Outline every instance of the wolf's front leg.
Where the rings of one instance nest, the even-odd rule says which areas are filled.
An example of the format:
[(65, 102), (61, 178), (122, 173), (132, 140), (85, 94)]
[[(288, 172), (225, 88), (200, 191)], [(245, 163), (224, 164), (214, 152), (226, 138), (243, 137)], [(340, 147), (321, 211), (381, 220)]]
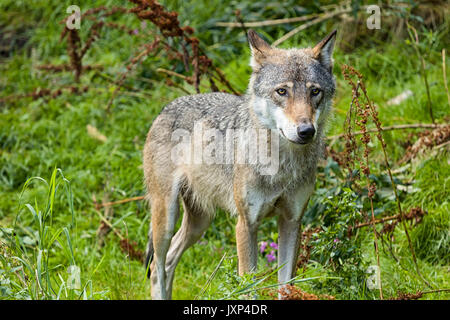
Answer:
[[(280, 199), (278, 208), (279, 212), (278, 231), (278, 244), (279, 248), (278, 253), (278, 267), (280, 268), (278, 272), (278, 283), (284, 284), (296, 276), (296, 268), (299, 251), (301, 236), (301, 220), (308, 203), (310, 196), (313, 191), (313, 185), (301, 188), (293, 194), (284, 197)], [(280, 290), (283, 286), (281, 284)]]
[(278, 271), (278, 279), (279, 283), (285, 283), (295, 277), (296, 271), (296, 265), (299, 251), (301, 232), (301, 224), (300, 220), (289, 220), (281, 214), (278, 223), (278, 243), (279, 247), (278, 254), (278, 266), (281, 267)]
[(260, 185), (256, 184), (252, 178), (246, 171), (234, 175), (239, 178), (234, 181), (234, 198), (238, 215), (238, 222), (236, 226), (236, 236), (238, 256), (238, 266), (239, 276), (251, 272), (255, 272), (257, 268), (257, 231), (262, 219), (273, 210), (273, 206), (276, 200), (279, 196), (280, 191), (272, 192), (262, 189)]

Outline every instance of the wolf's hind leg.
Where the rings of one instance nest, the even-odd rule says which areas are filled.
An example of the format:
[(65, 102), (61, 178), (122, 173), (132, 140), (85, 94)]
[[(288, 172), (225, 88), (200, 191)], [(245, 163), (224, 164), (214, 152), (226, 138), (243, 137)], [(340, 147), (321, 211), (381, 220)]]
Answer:
[(167, 276), (166, 283), (169, 299), (171, 298), (172, 286), (176, 267), (179, 262), (182, 255), (187, 249), (198, 241), (209, 226), (212, 220), (213, 213), (206, 212), (194, 204), (193, 204), (189, 195), (183, 195), (183, 205), (184, 211), (182, 223), (179, 230), (178, 230), (173, 239), (167, 256), (166, 271)]
[(179, 205), (178, 201), (179, 185), (177, 182), (173, 186), (171, 191), (162, 195), (151, 194), (152, 226), (154, 259), (151, 265), (151, 291), (152, 299), (168, 299), (169, 296), (166, 290), (166, 275), (165, 268), (167, 252), (168, 252), (173, 235), (176, 223), (179, 217)]

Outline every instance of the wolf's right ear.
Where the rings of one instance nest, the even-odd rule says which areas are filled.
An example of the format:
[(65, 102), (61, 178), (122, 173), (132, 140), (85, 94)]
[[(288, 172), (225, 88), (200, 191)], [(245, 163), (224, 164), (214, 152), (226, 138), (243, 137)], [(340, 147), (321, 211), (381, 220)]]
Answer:
[(335, 30), (332, 32), (315, 46), (313, 49), (314, 58), (320, 61), (320, 63), (326, 67), (331, 73), (331, 71), (333, 67), (333, 62), (332, 55), (336, 38), (337, 30)]
[(250, 29), (248, 32), (248, 38), (252, 54), (252, 56), (250, 64), (254, 71), (258, 70), (263, 63), (265, 59), (269, 56), (272, 51), (272, 47), (259, 36), (254, 30)]

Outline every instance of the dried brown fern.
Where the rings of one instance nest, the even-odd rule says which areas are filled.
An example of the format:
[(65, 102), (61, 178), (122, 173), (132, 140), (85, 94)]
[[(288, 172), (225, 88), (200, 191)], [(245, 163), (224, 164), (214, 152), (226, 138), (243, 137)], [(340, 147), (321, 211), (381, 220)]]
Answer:
[[(214, 66), (212, 62), (201, 48), (198, 38), (194, 37), (194, 29), (189, 26), (181, 26), (178, 17), (178, 13), (174, 11), (168, 11), (155, 0), (129, 0), (136, 6), (132, 8), (103, 6), (90, 9), (81, 14), (81, 18), (91, 22), (89, 31), (85, 39), (81, 38), (79, 30), (75, 29), (69, 29), (66, 25), (67, 18), (59, 22), (64, 25), (61, 34), (61, 40), (66, 40), (69, 63), (56, 65), (51, 63), (36, 67), (41, 70), (54, 73), (73, 71), (75, 83), (79, 83), (83, 73), (90, 70), (102, 70), (102, 65), (83, 65), (83, 59), (92, 47), (93, 43), (99, 39), (105, 29), (115, 29), (125, 32), (131, 36), (145, 39), (138, 52), (132, 53), (129, 61), (126, 66), (127, 70), (120, 75), (107, 106), (108, 111), (117, 94), (131, 73), (145, 58), (161, 49), (172, 66), (180, 62), (184, 65), (184, 73), (180, 79), (193, 86), (196, 92), (200, 92), (200, 83), (203, 76), (208, 80), (210, 91), (220, 91), (219, 86), (225, 87), (229, 92), (240, 95), (238, 91), (234, 89), (221, 70)], [(142, 21), (141, 25), (145, 25), (145, 21), (149, 21), (152, 25), (156, 26), (157, 33), (147, 29), (143, 32), (113, 21), (107, 21), (106, 18), (115, 19), (119, 16), (133, 14)], [(50, 89), (40, 88), (35, 92), (3, 98), (0, 101), (11, 101), (30, 96), (34, 98), (42, 96), (49, 96), (63, 92), (64, 88), (56, 89)], [(167, 84), (179, 88), (185, 92), (190, 92), (174, 81), (167, 79)], [(147, 40), (151, 36), (151, 41)]]

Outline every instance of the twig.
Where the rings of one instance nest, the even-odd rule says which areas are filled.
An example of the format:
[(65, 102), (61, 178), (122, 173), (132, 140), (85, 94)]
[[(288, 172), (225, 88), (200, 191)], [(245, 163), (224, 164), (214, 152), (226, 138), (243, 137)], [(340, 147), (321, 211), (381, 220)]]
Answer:
[(192, 85), (193, 83), (192, 79), (189, 77), (173, 71), (161, 68), (157, 68), (156, 71), (162, 73), (164, 73), (168, 75), (177, 77), (182, 79)]
[(246, 27), (248, 28), (253, 27), (259, 27), (289, 23), (301, 22), (315, 18), (321, 14), (309, 14), (311, 15), (307, 15), (298, 17), (278, 19), (268, 20), (263, 21), (247, 22), (243, 23), (239, 22), (218, 22), (214, 25), (216, 26), (221, 27), (231, 27), (229, 28)]
[[(409, 124), (397, 125), (382, 127), (381, 130), (384, 131), (398, 130), (411, 129), (432, 129), (444, 127), (447, 125), (443, 124), (428, 124), (418, 123), (416, 124)], [(344, 134), (340, 134), (332, 136), (327, 137), (327, 139), (332, 140), (340, 139), (341, 138), (346, 137), (347, 133), (342, 133)], [(378, 128), (373, 128), (375, 129), (369, 129), (365, 132), (370, 133), (378, 133)], [(352, 133), (353, 136), (360, 135), (364, 133), (363, 131), (358, 131)]]
[(443, 70), (443, 74), (444, 84), (446, 91), (448, 100), (449, 108), (450, 106), (450, 95), (447, 83), (446, 70), (446, 64), (445, 59), (446, 53), (445, 49), (446, 48), (442, 49), (442, 56), (443, 66), (442, 64)]
[[(102, 248), (104, 244), (104, 240), (105, 236), (109, 233), (111, 229), (110, 225), (105, 222), (109, 222), (113, 216), (114, 212), (113, 208), (109, 207), (107, 207), (106, 209), (105, 207), (104, 219), (101, 223), (97, 230), (96, 234), (97, 236), (97, 244), (99, 248)], [(109, 200), (109, 193), (105, 191), (102, 201), (102, 203), (108, 202)], [(96, 202), (96, 199), (94, 194), (93, 197), (94, 202)], [(104, 189), (107, 189), (108, 182), (106, 182), (106, 188)]]
[(425, 61), (422, 55), (418, 46), (419, 45), (419, 41), (418, 34), (415, 28), (408, 23), (408, 21), (406, 21), (408, 28), (412, 30), (414, 33), (414, 38), (410, 31), (408, 31), (414, 48), (420, 60), (421, 64), (421, 73), (423, 80), (425, 84), (427, 95), (429, 112), (432, 123), (436, 123), (435, 122), (432, 109), (432, 105), (429, 86), (426, 74), (426, 68)]
[(434, 147), (434, 149), (438, 149), (450, 144), (450, 141), (446, 141), (448, 142), (445, 142)]
[(178, 84), (175, 82), (174, 82), (168, 77), (166, 80), (166, 84), (170, 86), (172, 86), (184, 92), (185, 94), (190, 95), (195, 94), (193, 93), (192, 93), (186, 89), (182, 86)]
[(82, 93), (86, 92), (91, 88), (88, 86), (64, 86), (54, 90), (43, 88), (37, 88), (32, 92), (24, 94), (14, 95), (7, 96), (3, 98), (0, 98), (0, 103), (2, 103), (30, 97), (34, 100), (43, 97), (50, 96), (51, 98), (55, 98), (63, 94), (63, 91), (67, 91), (71, 93)]
[[(422, 221), (422, 217), (426, 215), (428, 213), (427, 212), (418, 207), (414, 207), (416, 208), (411, 208), (407, 213), (402, 215), (400, 214), (395, 215), (382, 218), (374, 220), (373, 222), (374, 224), (378, 224), (393, 220), (395, 220), (398, 222), (404, 219), (408, 221), (412, 221), (415, 220), (416, 224), (420, 223)], [(352, 227), (351, 225), (349, 228), (349, 232), (354, 231), (352, 230), (368, 226), (372, 224), (372, 222), (367, 222), (363, 223), (360, 223)], [(388, 230), (389, 232), (387, 233), (391, 233), (394, 230)], [(382, 229), (381, 233), (385, 232)]]
[[(180, 78), (186, 82), (191, 85), (195, 85), (194, 84), (192, 77), (189, 77), (173, 71), (161, 68), (157, 68), (156, 71), (160, 73), (163, 73), (169, 76), (172, 76)], [(171, 81), (168, 77), (167, 80), (171, 82), (167, 85), (173, 86), (181, 90), (185, 93), (189, 95), (193, 94), (187, 90), (181, 86), (180, 86), (174, 82)], [(204, 88), (206, 88), (205, 86), (199, 83), (198, 85)]]
[[(148, 97), (152, 97), (150, 94), (145, 91), (142, 90), (138, 92), (128, 91), (124, 90), (120, 90), (120, 94), (139, 98), (144, 99), (148, 99)], [(92, 90), (103, 93), (110, 93), (110, 90), (105, 88), (101, 88), (97, 87), (98, 88), (93, 88)], [(163, 101), (170, 101), (167, 99), (160, 99)]]
[(103, 203), (99, 204), (100, 203), (95, 203), (95, 206), (97, 210), (103, 207), (109, 207), (114, 205), (121, 204), (129, 202), (136, 201), (144, 200), (145, 198), (145, 196), (136, 196), (138, 197), (134, 197), (116, 201)]
[[(42, 65), (36, 66), (36, 69), (41, 70), (52, 72), (72, 71), (73, 70), (71, 65), (70, 64), (66, 64), (56, 65), (49, 64), (47, 65)], [(98, 70), (102, 70), (104, 66), (98, 65), (83, 65), (82, 67), (82, 71)]]
[(347, 8), (349, 9), (345, 9), (328, 13), (326, 13), (319, 17), (313, 20), (301, 25), (298, 27), (292, 30), (277, 40), (272, 44), (272, 46), (276, 46), (295, 35), (296, 34), (301, 31), (304, 30), (309, 27), (322, 22), (336, 16), (346, 13), (352, 12), (352, 8)]
[(418, 291), (415, 293), (408, 293), (398, 292), (398, 296), (396, 297), (391, 298), (391, 300), (416, 300), (422, 298), (423, 295), (425, 294), (442, 292), (446, 292), (450, 291), (450, 289), (435, 289), (437, 290), (422, 291)]
[(450, 289), (437, 289), (435, 290), (423, 291), (422, 294), (436, 293), (443, 292), (449, 292), (450, 290)]
[(125, 239), (117, 229), (101, 214), (100, 211), (96, 210), (95, 211), (98, 215), (102, 221), (104, 223), (118, 236), (120, 240), (124, 240)]
[(401, 217), (400, 216), (398, 213), (397, 215), (391, 216), (386, 217), (374, 220), (374, 221), (357, 224), (357, 225), (351, 228), (352, 230), (372, 225), (372, 223), (377, 224), (387, 222), (385, 221), (397, 220)]
[[(395, 255), (393, 250), (392, 241), (387, 241), (383, 238), (385, 237), (380, 237), (382, 242), (383, 249), (384, 251), (385, 246), (385, 244), (389, 251), (389, 252), (392, 257), (396, 262), (399, 266), (403, 268), (400, 262), (400, 259)], [(407, 271), (406, 269), (403, 270)]]
[(249, 42), (248, 35), (248, 31), (244, 21), (241, 14), (240, 10), (236, 10), (235, 14), (236, 16), (237, 21), (241, 24), (241, 27), (244, 32), (245, 35), (247, 39), (247, 43)]
[[(287, 18), (277, 19), (271, 19), (262, 21), (246, 22), (244, 23), (244, 27), (262, 27), (266, 26), (283, 24), (290, 23), (301, 22), (309, 20), (320, 16), (320, 13), (315, 13), (311, 14), (298, 17)], [(214, 26), (223, 27), (228, 27), (233, 28), (242, 27), (242, 24), (239, 22), (217, 22)], [(321, 5), (321, 9), (325, 11), (328, 10), (336, 9), (336, 8), (348, 5), (352, 2), (349, 1), (344, 1), (337, 5), (331, 4), (333, 5)]]

